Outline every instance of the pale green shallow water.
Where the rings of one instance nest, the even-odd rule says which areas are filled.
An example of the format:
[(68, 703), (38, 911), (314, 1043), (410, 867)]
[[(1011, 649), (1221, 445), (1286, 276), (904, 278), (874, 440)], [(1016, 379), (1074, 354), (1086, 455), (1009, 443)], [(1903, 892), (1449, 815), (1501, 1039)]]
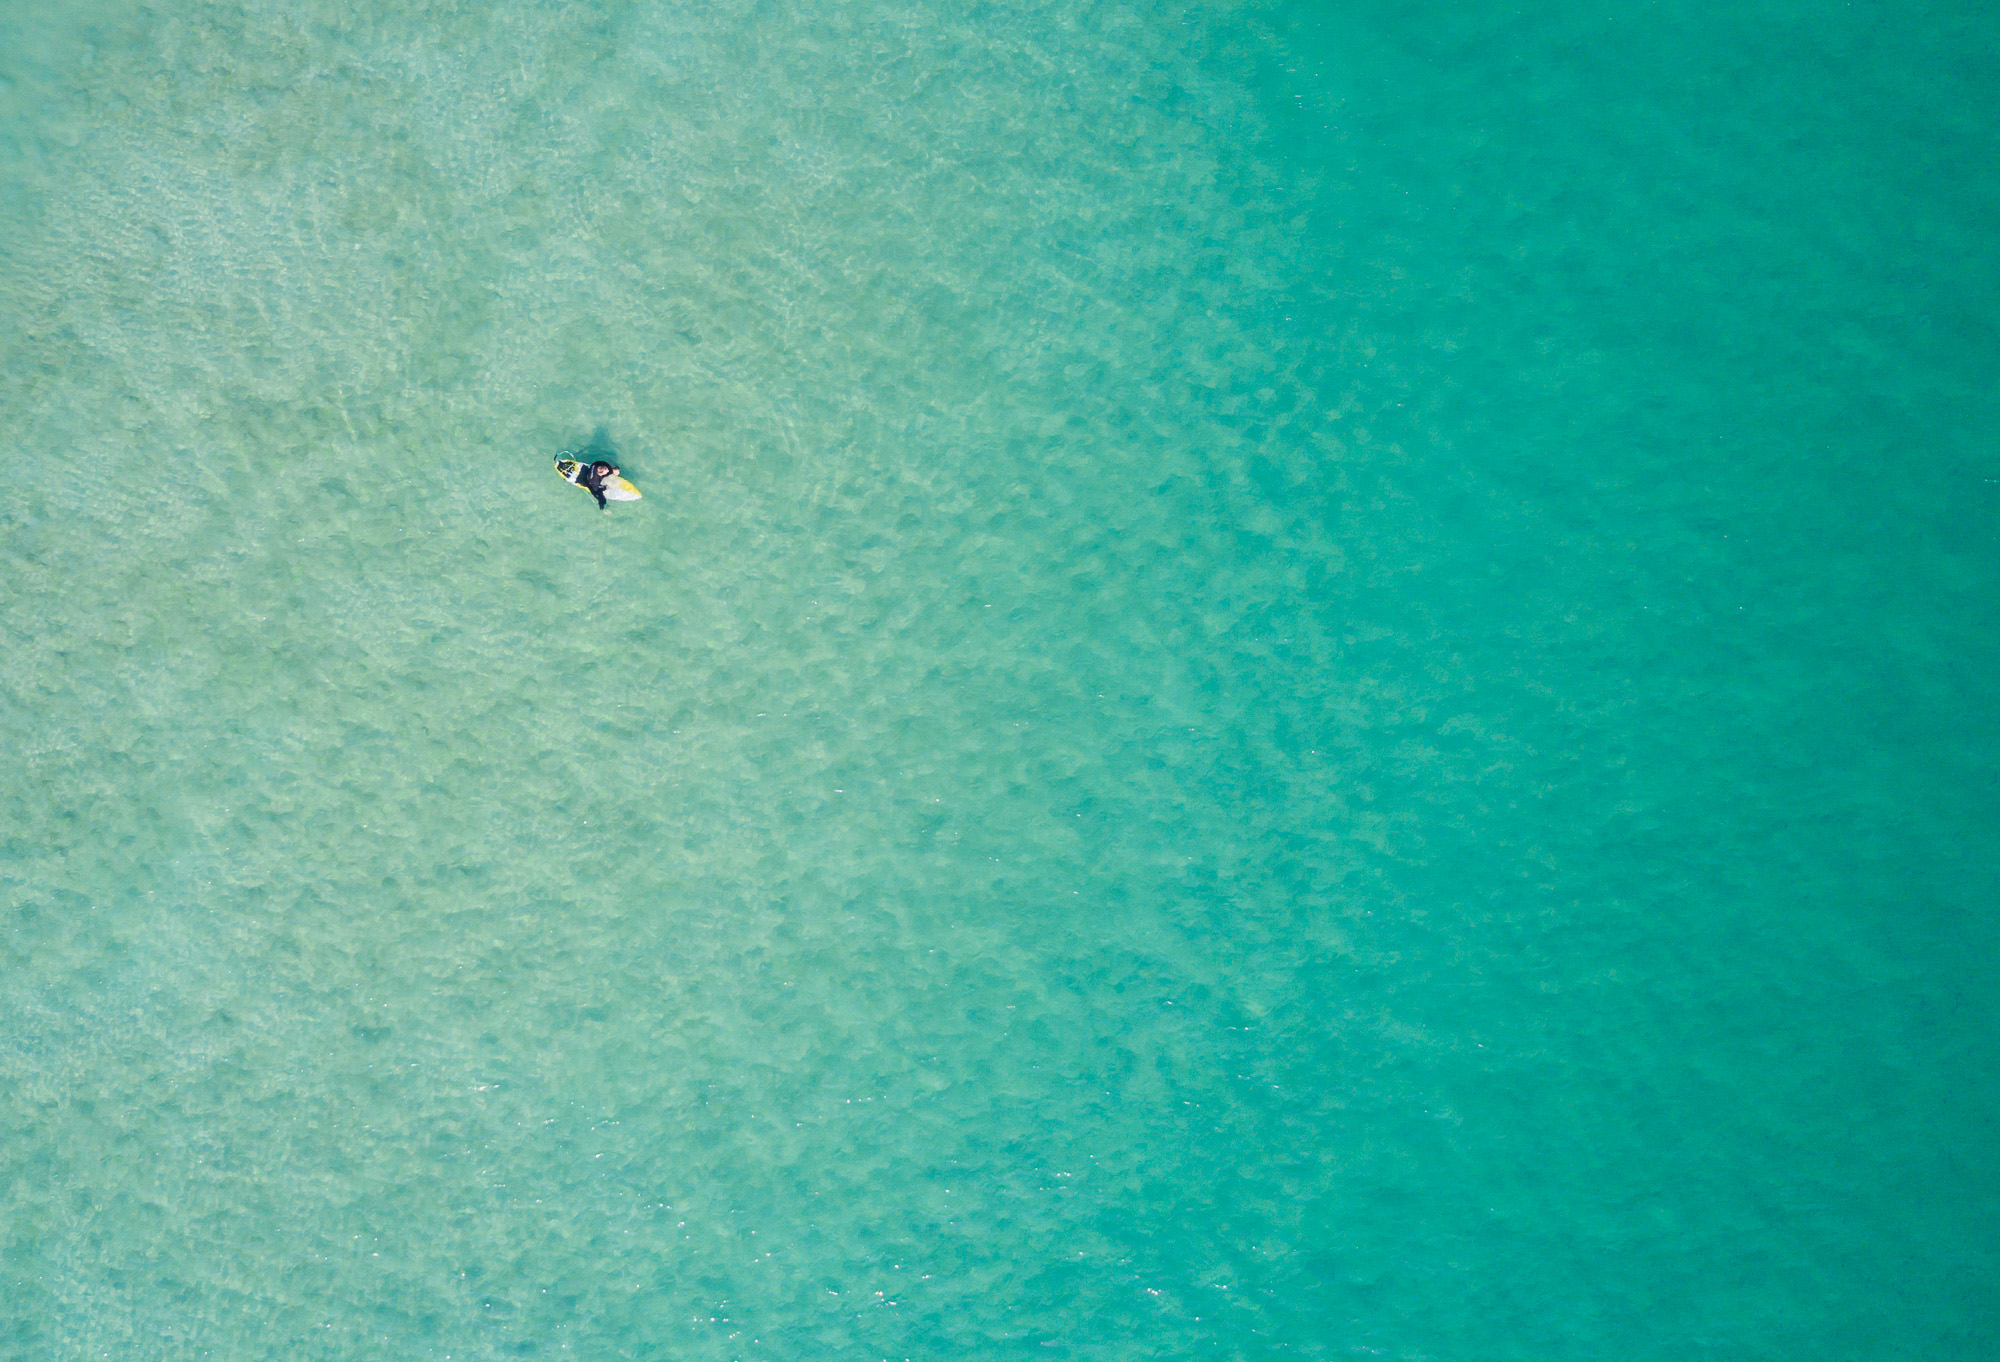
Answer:
[[(20, 453), (0, 513), (0, 1356), (11, 1358), (1978, 1358), (2000, 1347), (1996, 644), (1996, 19), (1984, 6), (1266, 7), (273, 3), (27, 6), (0, 7), (0, 411)], [(549, 454), (602, 430), (649, 499), (605, 517), (551, 475)]]

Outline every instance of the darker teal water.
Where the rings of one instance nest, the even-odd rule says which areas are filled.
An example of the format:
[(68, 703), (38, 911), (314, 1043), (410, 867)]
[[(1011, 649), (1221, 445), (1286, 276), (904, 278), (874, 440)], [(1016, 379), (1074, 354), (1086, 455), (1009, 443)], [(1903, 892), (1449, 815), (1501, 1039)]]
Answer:
[(1972, 11), (1760, 6), (1744, 14), (1658, 6), (1624, 17), (1553, 5), (1509, 14), (1407, 10), (1297, 19), (1280, 88), (1294, 99), (1287, 158), (1320, 182), (1310, 197), (1319, 264), (1295, 288), (1326, 326), (1356, 306), (1427, 369), (1421, 384), (1379, 386), (1414, 409), (1393, 484), (1423, 507), (1402, 552), (1325, 614), (1425, 621), (1427, 639), (1373, 660), (1378, 676), (1463, 672), (1431, 704), (1501, 716), (1534, 751), (1507, 769), (1457, 773), (1481, 792), (1462, 818), (1439, 820), (1436, 775), (1452, 753), (1423, 754), (1392, 797), (1425, 854), (1395, 878), (1399, 901), (1450, 922), (1381, 981), (1415, 1024), (1481, 1039), (1497, 1058), (1437, 1075), (1465, 1115), (1435, 1175), (1403, 1163), (1394, 1187), (1428, 1252), (1403, 1257), (1395, 1233), (1333, 1253), (1330, 1266), (1417, 1319), (1426, 1355), (1977, 1355), (1990, 1347), (1995, 1318), (1982, 1283), (1993, 1256), (1995, 1086), (1977, 1058), (1994, 1039), (1995, 556), (1995, 297), (1994, 26)]
[[(1975, 7), (1101, 10), (384, 4), (11, 14), (0, 28), (0, 408), (34, 456), (0, 506), (0, 1355), (27, 1357), (1984, 1358), (1996, 1344), (1996, 768), (2000, 22)], [(603, 517), (545, 471), (548, 453), (601, 427), (648, 500)]]
[[(1780, 1356), (1981, 1350), (1993, 1324), (1981, 1287), (1995, 1092), (1974, 1058), (1992, 1037), (1993, 754), (1994, 256), (1979, 240), (1994, 205), (1990, 25), (1963, 12), (1904, 17), (1768, 8), (1735, 17), (1657, 9), (1619, 21), (1572, 9), (1455, 22), (1434, 14), (1378, 20), (1343, 65), (1329, 22), (1305, 41), (1368, 94), (1347, 103), (1352, 191), (1320, 195), (1332, 216), (1373, 214), (1382, 270), (1405, 272), (1383, 304), (1412, 336), (1451, 346), (1412, 483), (1428, 487), (1423, 587), (1383, 586), (1383, 608), (1435, 620), (1435, 656), (1476, 658), (1481, 701), (1552, 741), (1461, 827), (1441, 832), (1406, 894), (1485, 917), (1474, 966), (1443, 966), (1434, 1017), (1504, 1026), (1518, 1062), (1471, 1079), (1487, 1117), (1467, 1161), (1544, 1212), (1518, 1240), (1574, 1287), (1555, 1312), (1524, 1275), (1490, 1298), (1559, 1347), (1582, 1315), (1600, 1321), (1599, 1353), (1712, 1347)], [(1447, 1181), (1423, 1202), (1429, 1224), (1468, 1243), (1487, 1237)], [(1438, 1352), (1485, 1352), (1471, 1319)]]

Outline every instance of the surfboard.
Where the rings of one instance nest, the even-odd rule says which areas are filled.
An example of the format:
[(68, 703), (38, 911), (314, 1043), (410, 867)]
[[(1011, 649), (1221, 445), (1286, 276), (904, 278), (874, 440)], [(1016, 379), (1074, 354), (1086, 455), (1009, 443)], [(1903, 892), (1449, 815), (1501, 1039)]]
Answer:
[[(642, 494), (637, 487), (621, 475), (614, 475), (606, 480), (603, 486), (606, 501), (636, 501), (642, 499)], [(560, 477), (573, 485), (579, 485), (578, 477), (584, 466), (577, 461), (559, 457), (555, 462), (555, 469)]]

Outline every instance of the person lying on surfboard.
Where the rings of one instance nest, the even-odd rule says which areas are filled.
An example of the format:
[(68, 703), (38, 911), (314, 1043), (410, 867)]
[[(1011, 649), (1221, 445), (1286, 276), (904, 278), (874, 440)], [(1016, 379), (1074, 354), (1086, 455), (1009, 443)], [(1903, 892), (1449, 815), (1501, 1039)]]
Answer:
[(555, 461), (559, 473), (568, 481), (592, 493), (601, 509), (609, 512), (604, 488), (607, 483), (620, 475), (620, 468), (601, 460), (586, 464), (558, 455)]

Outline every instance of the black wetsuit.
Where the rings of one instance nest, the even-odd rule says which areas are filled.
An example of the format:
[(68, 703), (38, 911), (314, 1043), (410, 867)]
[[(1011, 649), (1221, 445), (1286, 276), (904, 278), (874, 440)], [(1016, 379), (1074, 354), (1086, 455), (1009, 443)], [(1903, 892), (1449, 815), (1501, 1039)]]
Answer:
[(599, 476), (594, 464), (585, 464), (578, 470), (577, 485), (581, 486), (592, 493), (601, 509), (608, 509), (603, 489), (605, 482), (615, 475), (615, 470)]

